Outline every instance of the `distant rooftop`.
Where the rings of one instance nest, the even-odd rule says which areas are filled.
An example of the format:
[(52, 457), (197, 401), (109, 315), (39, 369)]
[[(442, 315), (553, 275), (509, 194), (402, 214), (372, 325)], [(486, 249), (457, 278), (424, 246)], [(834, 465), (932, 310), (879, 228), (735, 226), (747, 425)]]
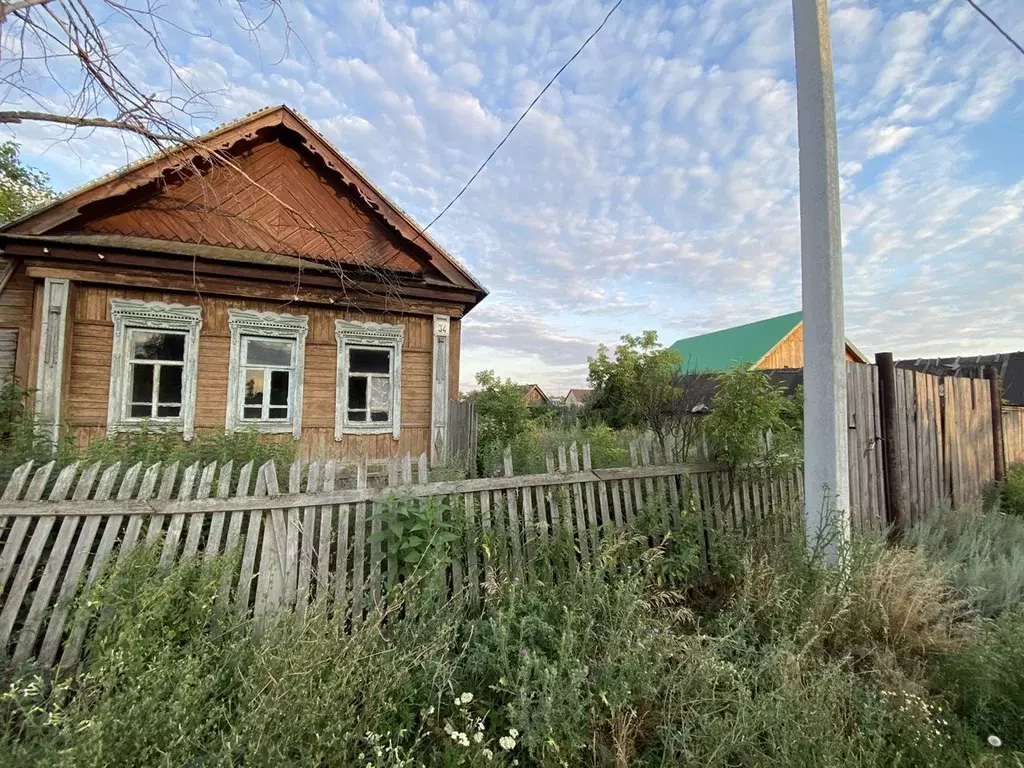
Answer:
[(750, 367), (759, 361), (802, 321), (802, 311), (787, 314), (687, 338), (677, 341), (670, 347), (681, 355), (683, 370), (687, 372), (726, 372), (738, 365)]

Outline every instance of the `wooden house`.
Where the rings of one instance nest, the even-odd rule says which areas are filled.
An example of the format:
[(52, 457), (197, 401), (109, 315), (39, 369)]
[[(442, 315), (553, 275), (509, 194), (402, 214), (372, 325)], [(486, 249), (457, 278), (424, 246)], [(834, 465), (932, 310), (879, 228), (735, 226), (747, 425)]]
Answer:
[(563, 405), (574, 407), (582, 407), (593, 393), (593, 389), (581, 388), (570, 388), (567, 394), (563, 401)]
[[(679, 340), (670, 347), (681, 356), (683, 371), (687, 373), (712, 372), (726, 372), (737, 366), (766, 370), (803, 368), (803, 328), (802, 311), (784, 315)], [(846, 360), (863, 363), (869, 362), (847, 338), (846, 343)]]
[(34, 390), (38, 419), (54, 437), (67, 430), (78, 441), (149, 426), (178, 431), (188, 440), (199, 430), (254, 429), (280, 440), (296, 439), (302, 456), (389, 455), (443, 450), (449, 399), (458, 395), (461, 320), (487, 293), (482, 286), (299, 115), (284, 105), (260, 110), (172, 151), (159, 153), (74, 191), (0, 229), (0, 365)]
[(551, 405), (551, 400), (537, 384), (527, 384), (520, 386), (525, 403), (530, 407), (545, 405)]

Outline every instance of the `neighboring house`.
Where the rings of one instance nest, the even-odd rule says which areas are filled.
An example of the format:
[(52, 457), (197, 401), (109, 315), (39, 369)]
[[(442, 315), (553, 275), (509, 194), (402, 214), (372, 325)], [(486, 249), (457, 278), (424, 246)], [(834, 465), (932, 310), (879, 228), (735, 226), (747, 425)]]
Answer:
[[(683, 371), (688, 373), (703, 372), (726, 372), (737, 366), (759, 369), (803, 368), (803, 330), (802, 311), (788, 314), (684, 339), (676, 342), (670, 347), (681, 355)], [(846, 360), (864, 363), (869, 361), (847, 338), (846, 343)]]
[(551, 400), (537, 384), (528, 384), (520, 386), (525, 402), (529, 406), (551, 405)]
[(37, 416), (54, 437), (66, 430), (81, 444), (92, 437), (139, 429), (143, 423), (178, 431), (188, 440), (198, 429), (250, 429), (297, 440), (302, 456), (364, 455), (373, 457), (440, 449), (445, 436), (449, 398), (458, 396), (461, 318), (486, 296), (486, 290), (302, 118), (283, 105), (264, 109), (210, 132), (187, 147), (151, 156), (72, 192), (0, 229), (0, 360), (35, 392)]
[(991, 355), (948, 357), (940, 358), (904, 360), (895, 363), (899, 367), (940, 376), (956, 376), (982, 378), (986, 367), (995, 367), (1001, 379), (1002, 391), (1002, 399), (1007, 405), (1024, 406), (1024, 351)]
[(567, 406), (578, 407), (585, 405), (587, 401), (593, 393), (593, 389), (578, 388), (574, 388), (569, 390), (563, 401), (563, 405)]

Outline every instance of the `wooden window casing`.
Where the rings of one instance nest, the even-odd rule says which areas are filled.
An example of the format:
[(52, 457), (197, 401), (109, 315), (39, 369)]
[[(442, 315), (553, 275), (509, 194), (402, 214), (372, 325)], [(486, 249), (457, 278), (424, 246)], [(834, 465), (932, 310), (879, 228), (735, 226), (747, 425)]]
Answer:
[[(140, 429), (144, 423), (179, 431), (187, 441), (194, 433), (199, 334), (202, 323), (201, 307), (123, 299), (111, 299), (111, 315), (114, 328), (107, 426), (109, 434)], [(147, 335), (150, 341), (158, 341), (158, 337), (183, 337), (181, 354), (154, 349), (151, 357), (139, 352), (138, 343), (145, 344)], [(167, 385), (174, 374), (162, 382), (162, 369), (181, 367), (180, 396), (171, 398), (166, 390), (161, 395), (161, 384)], [(148, 401), (140, 390), (133, 391), (136, 376), (151, 375)], [(140, 415), (146, 403), (150, 406), (147, 415)], [(178, 415), (168, 415), (176, 407)]]
[[(305, 343), (308, 330), (308, 317), (277, 313), (229, 309), (228, 324), (231, 336), (228, 377), (228, 393), (226, 428), (232, 430), (255, 426), (263, 433), (290, 433), (297, 439), (301, 436)], [(275, 392), (274, 382), (287, 375), (283, 401), (279, 386)], [(274, 351), (279, 354), (286, 349), (288, 353), (288, 361), (271, 359)], [(255, 383), (258, 379), (262, 393), (256, 398)], [(262, 353), (271, 357), (260, 357), (259, 344), (264, 347)]]
[[(396, 441), (399, 437), (401, 428), (401, 358), (404, 339), (404, 325), (336, 320), (337, 362), (337, 378), (335, 424), (335, 440), (342, 440), (345, 434), (391, 434)], [(386, 361), (381, 355), (382, 351), (388, 354)], [(360, 390), (364, 396), (360, 401)]]

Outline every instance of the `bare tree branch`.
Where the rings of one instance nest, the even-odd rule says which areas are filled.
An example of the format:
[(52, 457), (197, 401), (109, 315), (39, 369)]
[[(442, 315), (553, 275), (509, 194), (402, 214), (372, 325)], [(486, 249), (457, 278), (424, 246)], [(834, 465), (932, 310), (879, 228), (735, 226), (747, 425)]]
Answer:
[(3, 24), (11, 13), (39, 5), (43, 5), (53, 0), (19, 0), (16, 2), (0, 3), (0, 24)]
[(84, 117), (27, 111), (0, 111), (0, 124), (14, 124), (26, 121), (35, 121), (79, 127), (108, 128), (137, 134), (153, 142), (167, 142), (178, 143), (182, 141), (181, 136), (154, 132), (133, 123), (122, 120), (112, 120), (96, 117)]

